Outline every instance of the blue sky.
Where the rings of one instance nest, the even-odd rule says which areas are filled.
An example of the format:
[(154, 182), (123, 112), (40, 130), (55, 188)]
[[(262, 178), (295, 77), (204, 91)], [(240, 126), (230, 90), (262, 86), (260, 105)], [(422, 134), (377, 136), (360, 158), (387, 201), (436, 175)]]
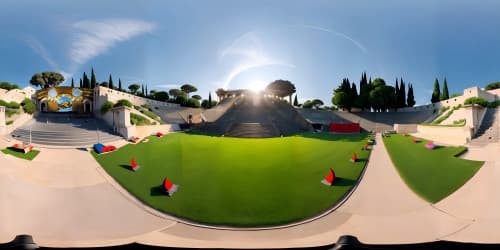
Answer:
[(333, 90), (345, 76), (358, 82), (363, 71), (373, 77), (382, 77), (391, 85), (398, 76), (414, 84), (417, 104), (428, 104), (435, 76), (442, 80), (446, 75), (451, 93), (461, 93), (463, 88), (477, 85), (482, 87), (488, 83), (500, 80), (500, 20), (500, 1), (463, 1), (459, 0), (421, 1), (321, 1), (315, 0), (293, 1), (91, 1), (37, 1), (3, 0), (0, 4), (0, 29), (2, 36), (0, 43), (0, 81), (10, 81), (26, 87), (33, 73), (48, 70), (60, 71), (78, 81), (84, 71), (94, 67), (98, 81), (105, 81), (111, 72), (116, 83), (119, 77), (125, 84), (134, 83), (147, 84), (150, 89), (166, 90), (187, 83), (197, 86), (200, 94), (205, 98), (218, 87), (235, 88), (259, 88), (276, 79), (287, 79), (296, 84), (299, 99), (321, 98), (329, 106)]

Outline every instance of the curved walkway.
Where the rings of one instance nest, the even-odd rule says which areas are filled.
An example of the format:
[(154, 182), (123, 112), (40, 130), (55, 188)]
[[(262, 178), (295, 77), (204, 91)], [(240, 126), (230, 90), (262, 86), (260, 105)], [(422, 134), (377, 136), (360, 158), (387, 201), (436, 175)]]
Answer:
[[(146, 208), (114, 183), (98, 165), (88, 152), (75, 150), (44, 149), (32, 163), (0, 153), (0, 234), (0, 242), (10, 241), (16, 234), (31, 234), (40, 246), (93, 246), (114, 245), (135, 242), (154, 245), (177, 247), (189, 247), (258, 248), (319, 246), (335, 242), (339, 236), (348, 234), (357, 236), (364, 243), (404, 243), (425, 242), (443, 239), (459, 241), (488, 242), (500, 242), (500, 232), (491, 229), (500, 222), (500, 215), (494, 214), (500, 207), (500, 198), (488, 199), (500, 191), (500, 185), (494, 181), (499, 179), (498, 164), (493, 157), (462, 189), (434, 206), (414, 194), (400, 178), (389, 157), (380, 135), (376, 135), (378, 144), (374, 146), (363, 180), (349, 199), (338, 209), (316, 221), (288, 228), (257, 231), (220, 230), (203, 228), (176, 222)], [(471, 149), (466, 158), (481, 158), (487, 149)], [(57, 163), (59, 158), (65, 158), (65, 163)], [(487, 148), (493, 152), (499, 148)], [(485, 196), (478, 196), (477, 192), (482, 192)]]

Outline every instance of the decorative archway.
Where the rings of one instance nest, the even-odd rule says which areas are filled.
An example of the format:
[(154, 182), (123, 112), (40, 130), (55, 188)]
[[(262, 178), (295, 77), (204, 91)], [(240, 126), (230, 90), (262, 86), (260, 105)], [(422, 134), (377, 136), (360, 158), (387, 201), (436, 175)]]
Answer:
[(92, 108), (92, 102), (90, 100), (86, 99), (83, 102), (83, 109), (84, 113), (91, 113), (93, 111)]
[(48, 112), (48, 102), (46, 98), (42, 98), (44, 99), (40, 100), (39, 104), (39, 108), (40, 112)]

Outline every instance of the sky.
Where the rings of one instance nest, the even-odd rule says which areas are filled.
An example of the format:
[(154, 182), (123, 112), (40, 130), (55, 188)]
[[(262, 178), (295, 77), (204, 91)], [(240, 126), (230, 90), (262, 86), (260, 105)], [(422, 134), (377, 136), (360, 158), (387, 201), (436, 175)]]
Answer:
[(27, 87), (33, 73), (45, 71), (59, 71), (67, 78), (65, 85), (69, 85), (72, 76), (77, 83), (85, 70), (88, 74), (93, 66), (98, 82), (107, 81), (110, 72), (116, 85), (119, 77), (125, 85), (136, 83), (148, 85), (149, 89), (166, 90), (188, 83), (199, 88), (198, 94), (205, 98), (218, 88), (235, 89), (242, 88), (261, 89), (274, 80), (285, 79), (295, 84), (299, 101), (318, 98), (330, 106), (333, 91), (345, 77), (358, 83), (363, 71), (373, 78), (380, 77), (393, 86), (397, 76), (413, 84), (417, 104), (429, 104), (435, 77), (442, 81), (445, 76), (451, 93), (462, 93), (464, 88), (475, 86), (483, 87), (488, 83), (500, 80), (500, 11), (500, 1), (424, 0), (403, 1), (395, 0), (324, 1), (316, 0), (284, 0), (220, 1), (216, 0), (140, 1), (49, 0), (45, 1), (3, 0), (0, 4), (0, 81), (8, 81)]

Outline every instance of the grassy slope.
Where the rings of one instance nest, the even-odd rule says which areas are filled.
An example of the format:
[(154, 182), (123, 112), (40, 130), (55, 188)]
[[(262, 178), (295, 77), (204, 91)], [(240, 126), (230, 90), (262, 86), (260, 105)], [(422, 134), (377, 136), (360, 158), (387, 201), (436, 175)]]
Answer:
[[(348, 161), (355, 150), (360, 158), (366, 158), (368, 153), (360, 150), (367, 135), (330, 135), (320, 136), (313, 134), (281, 138), (259, 139), (242, 139), (193, 135), (178, 133), (159, 138), (151, 138), (147, 144), (128, 145), (113, 153), (95, 156), (98, 162), (120, 183), (129, 191), (153, 207), (180, 217), (203, 223), (238, 226), (256, 226), (281, 224), (300, 220), (317, 214), (331, 207), (344, 193), (350, 189), (361, 173), (364, 162), (352, 163)], [(157, 187), (161, 184), (165, 175), (180, 187), (178, 192), (171, 198), (160, 194)], [(327, 187), (319, 182), (326, 176), (329, 166), (335, 169), (337, 175), (344, 178), (333, 187)], [(132, 155), (141, 166), (141, 170), (135, 173), (128, 169)]]
[(400, 175), (412, 190), (424, 199), (430, 202), (435, 203), (450, 195), (468, 181), (479, 169), (484, 162), (466, 160), (455, 157), (453, 157), (467, 149), (464, 147), (438, 147), (433, 150), (428, 150), (423, 146), (429, 141), (423, 140), (419, 143), (413, 143), (410, 137), (405, 137), (401, 135), (391, 135), (391, 137), (383, 139), (390, 156)]
[(3, 153), (12, 155), (19, 158), (32, 161), (40, 152), (41, 151), (35, 150), (33, 150), (25, 154), (21, 152), (14, 150), (10, 148), (8, 148), (1, 150)]

